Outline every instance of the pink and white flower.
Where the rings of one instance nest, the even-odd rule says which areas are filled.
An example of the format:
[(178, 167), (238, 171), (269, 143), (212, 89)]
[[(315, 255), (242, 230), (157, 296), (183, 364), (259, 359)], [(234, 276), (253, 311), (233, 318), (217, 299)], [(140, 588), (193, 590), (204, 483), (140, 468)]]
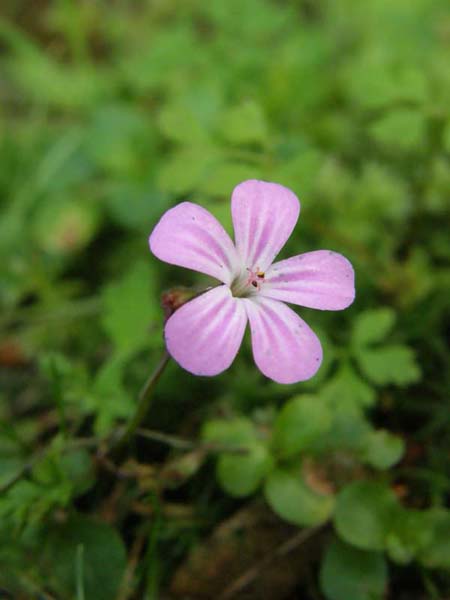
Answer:
[(279, 383), (292, 383), (309, 379), (317, 372), (322, 360), (321, 344), (315, 333), (285, 302), (322, 310), (342, 310), (349, 306), (355, 297), (353, 268), (349, 261), (340, 254), (325, 249), (302, 254), (277, 262), (273, 261), (292, 233), (300, 213), (300, 203), (293, 192), (278, 184), (255, 180), (241, 182), (233, 191), (231, 205), (235, 244), (214, 216), (197, 204), (184, 202), (167, 211), (155, 227), (149, 238), (150, 249), (160, 260), (207, 274), (223, 283), (181, 306), (165, 323), (165, 340), (169, 354), (185, 369), (196, 375), (214, 376), (228, 369), (240, 348), (248, 320), (250, 327), (254, 360), (263, 374)]

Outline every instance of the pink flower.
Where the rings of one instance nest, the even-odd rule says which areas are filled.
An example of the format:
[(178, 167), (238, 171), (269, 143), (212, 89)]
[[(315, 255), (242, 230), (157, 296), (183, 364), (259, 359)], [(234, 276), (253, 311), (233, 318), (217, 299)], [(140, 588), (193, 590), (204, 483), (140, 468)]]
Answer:
[(196, 375), (213, 376), (227, 369), (233, 361), (240, 346), (249, 320), (254, 360), (263, 374), (279, 383), (292, 383), (309, 379), (317, 372), (322, 360), (321, 344), (314, 332), (285, 302), (323, 310), (343, 310), (354, 301), (354, 271), (349, 261), (340, 254), (326, 250), (313, 251), (274, 263), (275, 258), (290, 236), (298, 219), (300, 204), (294, 193), (281, 185), (251, 179), (238, 185), (233, 191), (231, 205), (235, 237), (235, 245), (217, 220), (205, 209), (194, 203), (184, 202), (167, 211), (153, 230), (149, 240), (151, 252), (160, 260), (207, 274), (224, 283), (182, 305), (165, 323), (165, 339), (168, 352), (185, 369)]

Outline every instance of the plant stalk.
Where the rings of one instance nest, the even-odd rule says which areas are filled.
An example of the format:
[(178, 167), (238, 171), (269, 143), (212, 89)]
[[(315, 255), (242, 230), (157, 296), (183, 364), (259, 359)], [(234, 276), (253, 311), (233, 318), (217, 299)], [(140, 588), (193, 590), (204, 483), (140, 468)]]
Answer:
[(128, 443), (137, 431), (148, 412), (153, 394), (155, 388), (170, 359), (170, 354), (165, 350), (158, 364), (155, 369), (150, 375), (144, 385), (139, 395), (137, 410), (132, 418), (118, 439), (113, 445), (113, 450), (116, 452), (120, 452)]

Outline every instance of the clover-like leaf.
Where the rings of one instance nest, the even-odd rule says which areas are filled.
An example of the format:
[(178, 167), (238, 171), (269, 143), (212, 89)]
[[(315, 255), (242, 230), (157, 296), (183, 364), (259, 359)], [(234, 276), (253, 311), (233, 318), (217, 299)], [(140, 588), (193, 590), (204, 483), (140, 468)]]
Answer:
[(74, 515), (65, 523), (54, 527), (47, 537), (47, 543), (44, 549), (43, 561), (47, 568), (51, 571), (52, 577), (63, 597), (73, 597), (75, 593), (75, 569), (78, 554), (81, 548), (83, 583), (86, 600), (109, 600), (116, 596), (126, 565), (126, 552), (125, 547), (116, 530), (106, 523), (79, 515)]
[(428, 522), (428, 527), (432, 534), (429, 538), (424, 546), (420, 551), (419, 558), (424, 565), (430, 568), (450, 569), (450, 511), (443, 509), (435, 509), (429, 511)]
[(268, 137), (267, 124), (263, 112), (259, 104), (253, 101), (246, 101), (239, 105), (231, 108), (222, 115), (221, 132), (227, 141), (237, 144), (255, 143), (264, 143)]
[(228, 419), (212, 419), (206, 422), (203, 427), (201, 437), (204, 442), (226, 446), (239, 448), (245, 447), (250, 444), (256, 441), (258, 436), (254, 423), (249, 419), (245, 417), (235, 417)]
[(99, 215), (98, 207), (92, 203), (69, 199), (54, 198), (40, 205), (33, 224), (33, 229), (37, 244), (46, 252), (53, 255), (69, 255), (81, 251), (91, 240), (98, 229)]
[(337, 532), (342, 539), (358, 548), (365, 550), (384, 550), (386, 537), (390, 531), (392, 515), (397, 505), (395, 496), (389, 488), (381, 483), (365, 481), (358, 481), (350, 484), (341, 491), (337, 498), (334, 522)]
[(388, 345), (377, 348), (360, 350), (357, 356), (358, 363), (362, 370), (370, 380), (379, 385), (383, 385), (393, 383), (400, 386), (414, 383), (420, 380), (421, 372), (419, 367), (416, 362), (414, 353), (412, 349), (406, 346), (398, 344), (399, 345)]
[(364, 458), (367, 463), (378, 469), (388, 469), (399, 461), (404, 453), (404, 443), (401, 438), (384, 430), (377, 430), (369, 433), (366, 438), (366, 446), (364, 452)]
[[(197, 188), (199, 192), (214, 196), (227, 197), (230, 190), (242, 181), (253, 178), (257, 175), (257, 170), (254, 165), (245, 164), (237, 160), (224, 160), (217, 163), (211, 167), (209, 177), (203, 178), (198, 184)], [(227, 210), (228, 213), (228, 207), (224, 206)]]
[(320, 584), (325, 597), (329, 600), (381, 600), (384, 596), (387, 584), (387, 565), (381, 553), (360, 550), (344, 543), (340, 540), (334, 539), (327, 548), (323, 558), (320, 573)]
[(345, 363), (337, 372), (323, 387), (320, 395), (333, 406), (343, 406), (359, 410), (373, 405), (376, 398), (375, 390), (364, 381), (349, 364)]
[(210, 171), (220, 158), (218, 155), (217, 149), (209, 144), (205, 143), (200, 145), (184, 147), (178, 151), (171, 154), (169, 158), (163, 164), (159, 170), (157, 179), (158, 187), (164, 192), (176, 194), (186, 193), (195, 189), (198, 184), (203, 181)]
[(325, 522), (331, 515), (334, 505), (334, 497), (318, 494), (311, 490), (302, 479), (300, 475), (295, 472), (280, 468), (272, 471), (266, 480), (264, 492), (267, 502), (278, 516), (290, 523), (301, 526), (314, 526)]
[(424, 116), (420, 111), (414, 109), (402, 108), (390, 110), (370, 127), (370, 132), (373, 138), (382, 146), (394, 151), (419, 151), (423, 149), (425, 140), (426, 130), (426, 124)]
[(380, 342), (385, 339), (390, 332), (395, 322), (396, 317), (394, 309), (386, 307), (375, 309), (367, 310), (357, 315), (353, 323), (352, 338), (352, 343), (355, 348), (363, 347), (375, 343)]
[(273, 433), (273, 445), (276, 453), (283, 457), (289, 457), (305, 449), (319, 437), (328, 431), (331, 425), (331, 413), (329, 408), (322, 398), (306, 395), (293, 398), (280, 410), (275, 422)]
[(104, 289), (102, 296), (104, 307), (102, 322), (104, 328), (113, 342), (118, 352), (125, 354), (139, 350), (148, 343), (150, 336), (150, 327), (153, 321), (159, 317), (159, 309), (151, 298), (157, 296), (152, 291), (153, 275), (149, 266), (144, 261), (136, 263), (131, 270), (119, 281), (111, 284)]
[(386, 550), (391, 560), (399, 564), (409, 564), (422, 550), (426, 550), (435, 541), (434, 518), (435, 511), (429, 511), (409, 509), (403, 507), (399, 505), (394, 511), (392, 520), (391, 529), (386, 539)]
[(218, 480), (223, 489), (232, 496), (241, 497), (246, 496), (254, 492), (261, 483), (263, 479), (273, 466), (273, 460), (264, 441), (260, 439), (257, 429), (252, 421), (244, 417), (237, 417), (230, 419), (213, 419), (205, 423), (202, 432), (202, 440), (210, 445), (220, 453), (217, 461), (216, 472)]
[(204, 142), (207, 138), (207, 132), (200, 121), (195, 114), (182, 104), (172, 104), (164, 106), (161, 111), (158, 118), (158, 125), (165, 136), (177, 142), (188, 145), (198, 142)]
[(266, 446), (261, 442), (253, 442), (241, 453), (222, 453), (218, 460), (216, 472), (218, 480), (224, 490), (231, 495), (237, 497), (243, 497), (251, 494), (255, 492), (273, 465), (273, 460)]

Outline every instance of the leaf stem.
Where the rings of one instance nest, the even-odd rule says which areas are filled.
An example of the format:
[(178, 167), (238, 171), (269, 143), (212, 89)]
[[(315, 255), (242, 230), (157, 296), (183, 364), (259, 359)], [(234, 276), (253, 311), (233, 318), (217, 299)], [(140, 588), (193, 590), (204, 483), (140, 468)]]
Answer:
[(165, 350), (159, 362), (154, 371), (150, 374), (139, 395), (137, 410), (127, 426), (116, 442), (112, 445), (115, 451), (119, 451), (125, 447), (140, 426), (143, 420), (148, 412), (154, 389), (160, 377), (164, 371), (170, 359), (170, 354)]
[(249, 449), (244, 446), (242, 446), (231, 444), (222, 444), (211, 442), (206, 442), (190, 440), (169, 434), (149, 429), (137, 428), (135, 433), (141, 437), (167, 445), (174, 449), (187, 451), (192, 450), (196, 451), (201, 450), (209, 452), (224, 452), (234, 454), (247, 454)]

